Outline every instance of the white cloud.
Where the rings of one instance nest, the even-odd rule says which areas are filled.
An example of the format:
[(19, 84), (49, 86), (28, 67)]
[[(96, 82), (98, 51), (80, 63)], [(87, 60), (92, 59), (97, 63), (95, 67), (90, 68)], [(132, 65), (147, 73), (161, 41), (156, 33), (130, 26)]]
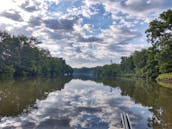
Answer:
[[(172, 7), (172, 2), (168, 0), (122, 0), (124, 1), (118, 0), (114, 1), (110, 0), (82, 0), (84, 1), (76, 0), (69, 1), (67, 0), (28, 0), (21, 1), (15, 0), (6, 0), (0, 2), (0, 26), (1, 30), (5, 30), (15, 34), (23, 34), (27, 36), (35, 36), (44, 43), (39, 46), (49, 49), (52, 55), (65, 58), (70, 65), (74, 67), (103, 65), (110, 62), (110, 60), (114, 60), (115, 62), (119, 62), (121, 56), (131, 54), (135, 50), (139, 50), (148, 46), (145, 42), (144, 28), (140, 27), (146, 25), (149, 21), (158, 16), (159, 13), (167, 9)], [(65, 4), (67, 3), (70, 4), (70, 8)], [(107, 18), (108, 14), (111, 19)], [(64, 5), (63, 2), (66, 2)], [(100, 7), (98, 6), (103, 5)]]

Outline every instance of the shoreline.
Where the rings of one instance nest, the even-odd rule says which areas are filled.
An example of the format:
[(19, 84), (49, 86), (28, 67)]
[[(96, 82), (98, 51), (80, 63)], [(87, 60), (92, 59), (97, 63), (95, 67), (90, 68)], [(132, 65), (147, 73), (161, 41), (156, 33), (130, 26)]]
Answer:
[(172, 89), (172, 73), (167, 73), (163, 74), (160, 74), (156, 79), (157, 83), (164, 87), (166, 87)]

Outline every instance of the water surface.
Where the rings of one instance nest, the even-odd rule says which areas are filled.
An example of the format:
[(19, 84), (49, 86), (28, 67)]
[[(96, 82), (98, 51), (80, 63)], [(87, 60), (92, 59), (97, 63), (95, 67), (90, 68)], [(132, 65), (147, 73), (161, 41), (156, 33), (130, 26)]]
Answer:
[[(22, 129), (29, 129), (33, 128), (38, 129), (121, 129), (120, 114), (126, 111), (129, 115), (134, 129), (154, 129), (171, 128), (172, 118), (172, 114), (171, 109), (172, 105), (170, 102), (172, 99), (172, 91), (168, 89), (160, 87), (157, 84), (150, 82), (136, 80), (116, 79), (109, 80), (109, 79), (92, 80), (72, 79), (73, 80), (60, 78), (58, 79), (27, 79), (14, 81), (4, 81), (0, 83), (0, 113), (1, 119), (0, 124), (0, 128), (9, 129), (17, 128)], [(152, 117), (154, 117), (159, 121), (152, 121)]]

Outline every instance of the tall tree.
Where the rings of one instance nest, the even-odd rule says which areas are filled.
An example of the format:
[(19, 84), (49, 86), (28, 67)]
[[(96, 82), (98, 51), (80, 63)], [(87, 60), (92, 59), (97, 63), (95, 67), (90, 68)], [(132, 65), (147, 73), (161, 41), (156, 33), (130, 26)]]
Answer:
[(154, 20), (150, 23), (149, 27), (146, 32), (147, 33), (148, 41), (152, 43), (154, 50), (154, 58), (157, 58), (159, 66), (160, 71), (161, 73), (172, 72), (172, 10), (167, 10), (169, 11), (166, 11), (161, 14), (160, 14), (159, 18)]

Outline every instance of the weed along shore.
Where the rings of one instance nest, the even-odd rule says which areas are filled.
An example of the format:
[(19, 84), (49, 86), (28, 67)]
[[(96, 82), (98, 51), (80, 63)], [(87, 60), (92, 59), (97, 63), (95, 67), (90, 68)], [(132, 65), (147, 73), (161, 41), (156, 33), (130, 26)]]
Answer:
[(164, 74), (160, 74), (157, 78), (156, 80), (159, 85), (160, 83), (160, 85), (165, 87), (170, 88), (172, 89), (172, 73), (166, 73)]

